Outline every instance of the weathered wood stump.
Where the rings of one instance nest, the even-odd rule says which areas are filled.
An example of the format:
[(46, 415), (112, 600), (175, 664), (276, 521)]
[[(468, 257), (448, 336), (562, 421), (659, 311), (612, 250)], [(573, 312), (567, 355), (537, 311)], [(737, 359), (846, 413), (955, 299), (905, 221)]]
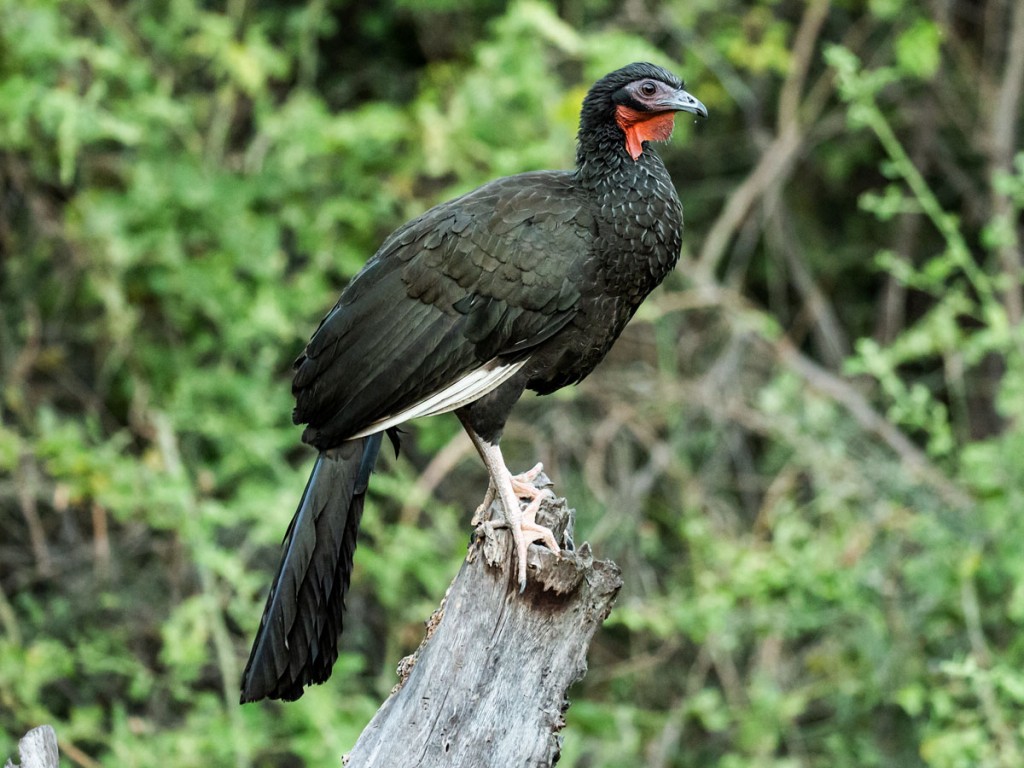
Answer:
[(44, 725), (32, 729), (18, 741), (20, 765), (15, 765), (9, 759), (5, 764), (5, 768), (57, 768), (59, 764), (58, 745), (57, 739), (54, 729), (48, 725)]
[[(439, 608), (427, 623), (426, 635), (419, 649), (399, 665), (399, 682), (343, 761), (350, 768), (390, 768), (551, 766), (559, 756), (568, 688), (587, 672), (586, 655), (593, 634), (609, 613), (622, 583), (618, 567), (610, 561), (594, 561), (588, 543), (557, 556), (536, 544), (529, 549), (529, 585), (521, 595), (516, 584), (511, 535), (486, 523), (478, 528), (468, 555)], [(564, 499), (545, 501), (537, 521), (551, 528), (558, 540), (571, 547), (573, 516)]]

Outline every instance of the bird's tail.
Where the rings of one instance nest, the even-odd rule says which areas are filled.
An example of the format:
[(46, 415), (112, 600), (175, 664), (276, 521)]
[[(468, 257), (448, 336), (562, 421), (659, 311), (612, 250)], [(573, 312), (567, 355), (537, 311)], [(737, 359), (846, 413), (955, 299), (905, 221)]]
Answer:
[(345, 594), (349, 585), (358, 530), (370, 474), (381, 446), (381, 433), (350, 441), (319, 454), (296, 512), (284, 537), (283, 552), (242, 680), (241, 703), (267, 698), (294, 700), (302, 695), (304, 686), (326, 681), (337, 657)]

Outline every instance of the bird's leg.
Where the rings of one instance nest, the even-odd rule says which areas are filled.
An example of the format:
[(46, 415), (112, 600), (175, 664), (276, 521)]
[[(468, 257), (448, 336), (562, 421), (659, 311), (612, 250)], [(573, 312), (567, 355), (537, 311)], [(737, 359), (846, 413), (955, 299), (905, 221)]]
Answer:
[[(533, 468), (517, 475), (511, 475), (512, 485), (519, 499), (535, 500), (540, 492), (542, 498), (550, 493), (536, 487), (533, 482), (543, 471), (543, 463), (537, 463)], [(488, 488), (483, 501), (477, 508), (471, 521), (471, 525), (477, 526), (487, 518), (491, 506), (496, 496), (496, 489), (489, 472), (489, 479)]]
[[(519, 588), (523, 591), (526, 585), (526, 562), (528, 546), (533, 542), (540, 541), (557, 555), (560, 549), (551, 530), (536, 523), (536, 515), (544, 498), (554, 495), (549, 489), (538, 489), (531, 483), (542, 470), (541, 464), (520, 475), (514, 477), (507, 468), (498, 445), (487, 442), (466, 425), (469, 434), (488, 470), (490, 478), (488, 491), (482, 506), (474, 516), (474, 521), (489, 506), (495, 495), (500, 498), (505, 511), (506, 522), (513, 536), (516, 550)], [(518, 502), (520, 497), (531, 500), (524, 510)]]
[[(549, 489), (538, 489), (524, 483), (515, 483), (509, 470), (505, 466), (498, 446), (484, 443), (488, 449), (488, 455), (485, 459), (497, 494), (505, 510), (505, 517), (515, 543), (520, 591), (524, 591), (527, 581), (526, 570), (527, 551), (530, 544), (535, 541), (540, 541), (557, 555), (560, 549), (551, 530), (536, 523), (536, 515), (544, 498), (553, 495)], [(519, 496), (528, 494), (531, 499), (525, 509), (520, 506)]]

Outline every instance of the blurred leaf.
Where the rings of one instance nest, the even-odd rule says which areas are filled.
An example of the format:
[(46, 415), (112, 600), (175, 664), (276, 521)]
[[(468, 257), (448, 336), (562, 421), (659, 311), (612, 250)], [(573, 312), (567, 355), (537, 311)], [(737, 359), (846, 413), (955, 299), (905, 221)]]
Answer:
[(918, 78), (925, 79), (933, 77), (937, 71), (940, 61), (940, 52), (941, 34), (938, 25), (928, 19), (919, 18), (898, 37), (896, 47), (897, 60), (901, 68), (908, 74)]

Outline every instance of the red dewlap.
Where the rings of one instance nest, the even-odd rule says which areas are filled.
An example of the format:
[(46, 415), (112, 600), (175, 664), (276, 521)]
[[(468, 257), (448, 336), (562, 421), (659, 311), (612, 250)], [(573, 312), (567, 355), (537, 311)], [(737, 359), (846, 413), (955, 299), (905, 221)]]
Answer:
[(642, 141), (664, 141), (670, 138), (673, 132), (675, 112), (669, 111), (656, 113), (642, 112), (619, 104), (616, 108), (616, 122), (626, 135), (626, 148), (632, 158), (636, 160), (642, 152)]

